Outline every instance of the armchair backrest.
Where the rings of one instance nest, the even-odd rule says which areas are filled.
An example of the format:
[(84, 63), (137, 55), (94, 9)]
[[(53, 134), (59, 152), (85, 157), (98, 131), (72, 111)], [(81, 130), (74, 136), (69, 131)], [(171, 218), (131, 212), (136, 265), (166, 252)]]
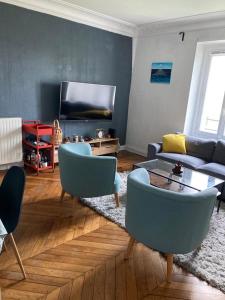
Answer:
[(178, 193), (158, 188), (149, 184), (149, 175), (146, 170), (141, 168), (133, 171), (128, 177), (127, 205), (126, 210), (126, 227), (129, 233), (137, 240), (159, 251), (167, 253), (187, 253), (198, 247), (207, 234), (210, 220), (218, 191), (214, 188), (202, 192), (190, 193)]
[(99, 156), (92, 156), (92, 153), (90, 145), (86, 143), (80, 143), (74, 144), (65, 144), (60, 146), (59, 151), (59, 164), (61, 181), (63, 189), (74, 196), (89, 197), (101, 196), (103, 195), (112, 194), (114, 191), (114, 184), (117, 161), (115, 157)]

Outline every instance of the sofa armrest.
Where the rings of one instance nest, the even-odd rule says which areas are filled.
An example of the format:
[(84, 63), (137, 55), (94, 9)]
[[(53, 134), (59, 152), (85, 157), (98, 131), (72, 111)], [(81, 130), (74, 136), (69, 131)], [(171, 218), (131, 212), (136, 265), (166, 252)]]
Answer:
[(162, 151), (162, 142), (158, 142), (160, 143), (152, 143), (148, 144), (148, 154), (147, 158), (150, 160), (156, 159), (156, 154)]

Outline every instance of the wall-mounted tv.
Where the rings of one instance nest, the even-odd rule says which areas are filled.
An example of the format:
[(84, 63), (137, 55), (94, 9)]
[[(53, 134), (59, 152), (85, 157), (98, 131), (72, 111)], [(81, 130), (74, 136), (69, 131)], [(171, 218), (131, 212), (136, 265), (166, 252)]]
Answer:
[(62, 81), (60, 89), (60, 105), (59, 118), (62, 120), (112, 120), (112, 113), (113, 115), (115, 96), (116, 88), (115, 86), (94, 84), (68, 81)]

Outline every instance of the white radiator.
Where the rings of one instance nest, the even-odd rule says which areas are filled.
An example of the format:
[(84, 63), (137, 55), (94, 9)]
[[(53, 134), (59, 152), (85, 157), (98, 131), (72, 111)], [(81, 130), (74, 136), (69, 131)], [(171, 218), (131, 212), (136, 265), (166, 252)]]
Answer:
[(21, 162), (23, 157), (22, 152), (22, 119), (20, 118), (0, 118), (0, 166), (5, 165), (9, 165), (9, 164)]

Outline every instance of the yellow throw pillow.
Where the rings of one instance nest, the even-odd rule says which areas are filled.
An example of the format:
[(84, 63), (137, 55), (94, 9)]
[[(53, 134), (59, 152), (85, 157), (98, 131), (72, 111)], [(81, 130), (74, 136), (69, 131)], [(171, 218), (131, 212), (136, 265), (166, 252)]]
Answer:
[(185, 135), (183, 134), (168, 134), (163, 136), (163, 143), (162, 148), (163, 152), (171, 152), (175, 153), (186, 154), (185, 137)]

